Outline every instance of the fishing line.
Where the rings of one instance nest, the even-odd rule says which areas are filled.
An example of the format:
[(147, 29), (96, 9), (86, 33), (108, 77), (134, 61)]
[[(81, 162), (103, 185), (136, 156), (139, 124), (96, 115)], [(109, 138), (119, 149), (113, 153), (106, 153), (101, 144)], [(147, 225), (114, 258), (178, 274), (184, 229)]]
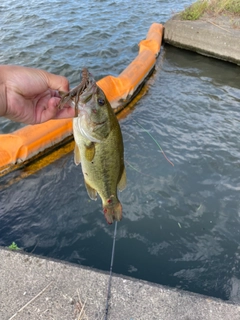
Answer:
[(110, 267), (109, 279), (108, 286), (107, 296), (105, 312), (105, 318), (103, 319), (107, 320), (109, 307), (109, 304), (111, 289), (112, 271), (114, 258), (115, 248), (116, 237), (117, 231), (117, 221), (115, 221), (115, 226), (113, 240), (112, 251)]
[(148, 130), (147, 130), (139, 123), (135, 120), (133, 121), (140, 127), (149, 135), (159, 148), (166, 160), (173, 166), (174, 166), (174, 165), (166, 155), (165, 153), (158, 142), (156, 140), (151, 134)]

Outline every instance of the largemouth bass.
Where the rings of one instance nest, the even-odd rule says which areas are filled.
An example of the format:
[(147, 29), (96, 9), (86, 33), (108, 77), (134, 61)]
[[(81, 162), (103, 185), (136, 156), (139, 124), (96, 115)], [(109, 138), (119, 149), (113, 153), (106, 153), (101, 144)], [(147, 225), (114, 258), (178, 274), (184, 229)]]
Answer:
[(76, 165), (81, 164), (83, 174), (86, 188), (89, 196), (92, 200), (97, 200), (97, 193), (101, 197), (102, 201), (104, 215), (109, 224), (122, 219), (122, 206), (118, 198), (117, 190), (122, 191), (126, 185), (126, 173), (124, 163), (124, 149), (122, 136), (120, 126), (114, 112), (103, 91), (97, 85), (93, 77), (86, 68), (82, 70), (82, 82), (75, 88), (62, 96), (60, 107), (67, 103), (72, 105), (76, 111), (76, 116), (73, 121), (73, 133), (75, 142), (74, 159)]

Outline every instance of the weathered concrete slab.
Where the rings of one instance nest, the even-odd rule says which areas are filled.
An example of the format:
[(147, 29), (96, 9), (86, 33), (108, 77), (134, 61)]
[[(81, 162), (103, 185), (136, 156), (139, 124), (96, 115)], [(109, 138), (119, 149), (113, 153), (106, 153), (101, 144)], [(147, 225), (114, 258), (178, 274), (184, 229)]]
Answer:
[[(189, 21), (181, 20), (179, 13), (166, 22), (164, 32), (164, 41), (174, 46), (197, 52), (204, 55), (235, 63), (240, 65), (240, 28), (234, 28), (233, 19), (230, 17), (222, 15), (217, 17), (213, 17), (206, 14), (200, 19), (195, 21)], [(240, 17), (234, 17), (235, 25), (240, 27)]]
[[(47, 319), (65, 320), (78, 319), (80, 310), (79, 295), (82, 302), (86, 301), (85, 309), (85, 316), (79, 319), (104, 319), (107, 289), (109, 276), (102, 272), (65, 263), (46, 259), (0, 248), (0, 320), (30, 320)], [(112, 283), (111, 300), (108, 319), (113, 320), (155, 320), (240, 320), (240, 306), (226, 303), (220, 300), (176, 290), (142, 281), (114, 275)], [(23, 310), (18, 312), (24, 306)]]

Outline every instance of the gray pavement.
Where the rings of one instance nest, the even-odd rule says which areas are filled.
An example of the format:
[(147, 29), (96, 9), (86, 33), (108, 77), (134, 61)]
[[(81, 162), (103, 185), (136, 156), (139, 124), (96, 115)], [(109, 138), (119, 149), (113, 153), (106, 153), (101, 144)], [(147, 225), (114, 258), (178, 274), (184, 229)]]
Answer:
[[(0, 248), (0, 320), (21, 320), (54, 319), (58, 320), (85, 319), (104, 319), (107, 290), (109, 275), (106, 273), (72, 264), (47, 259), (40, 257)], [(170, 288), (114, 274), (112, 281), (112, 287), (108, 320), (178, 320), (240, 320), (240, 306), (232, 304), (216, 299)], [(81, 311), (81, 306), (86, 302), (82, 316), (78, 318)]]
[(201, 19), (194, 21), (181, 20), (179, 13), (165, 23), (164, 30), (164, 40), (165, 42), (174, 46), (193, 51), (208, 56), (231, 62), (240, 65), (240, 17), (231, 17), (224, 15), (216, 16), (212, 16), (205, 14)]

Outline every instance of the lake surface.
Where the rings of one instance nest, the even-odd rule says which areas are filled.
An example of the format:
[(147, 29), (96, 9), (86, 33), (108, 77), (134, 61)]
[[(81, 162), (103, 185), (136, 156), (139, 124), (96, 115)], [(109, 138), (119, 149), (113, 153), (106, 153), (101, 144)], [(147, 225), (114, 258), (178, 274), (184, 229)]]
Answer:
[[(157, 69), (149, 83), (149, 91), (137, 103), (127, 117), (120, 120), (124, 141), (128, 186), (120, 195), (123, 208), (123, 219), (118, 226), (113, 272), (240, 303), (240, 202), (239, 198), (240, 184), (240, 118), (239, 114), (240, 92), (239, 67), (165, 45), (157, 62)], [(109, 74), (118, 75), (138, 53), (137, 43), (144, 38), (152, 22), (165, 22), (173, 11), (177, 12), (192, 1), (152, 1), (148, 3), (141, 1), (84, 1), (80, 4), (75, 1), (55, 1), (36, 3), (27, 6), (24, 2), (3, 1), (1, 5), (1, 42), (3, 47), (0, 63), (13, 63), (41, 68), (67, 76), (72, 86), (78, 84), (80, 68), (88, 66), (98, 79)], [(114, 226), (108, 226), (103, 217), (100, 198), (96, 203), (87, 196), (80, 167), (74, 165), (72, 151), (48, 166), (9, 186), (5, 187), (20, 171), (0, 179), (0, 245), (7, 246), (13, 241), (28, 252), (64, 260), (109, 271)], [(2, 132), (11, 132), (20, 126), (1, 118), (0, 123)], [(153, 139), (157, 141), (166, 155), (167, 160)]]

